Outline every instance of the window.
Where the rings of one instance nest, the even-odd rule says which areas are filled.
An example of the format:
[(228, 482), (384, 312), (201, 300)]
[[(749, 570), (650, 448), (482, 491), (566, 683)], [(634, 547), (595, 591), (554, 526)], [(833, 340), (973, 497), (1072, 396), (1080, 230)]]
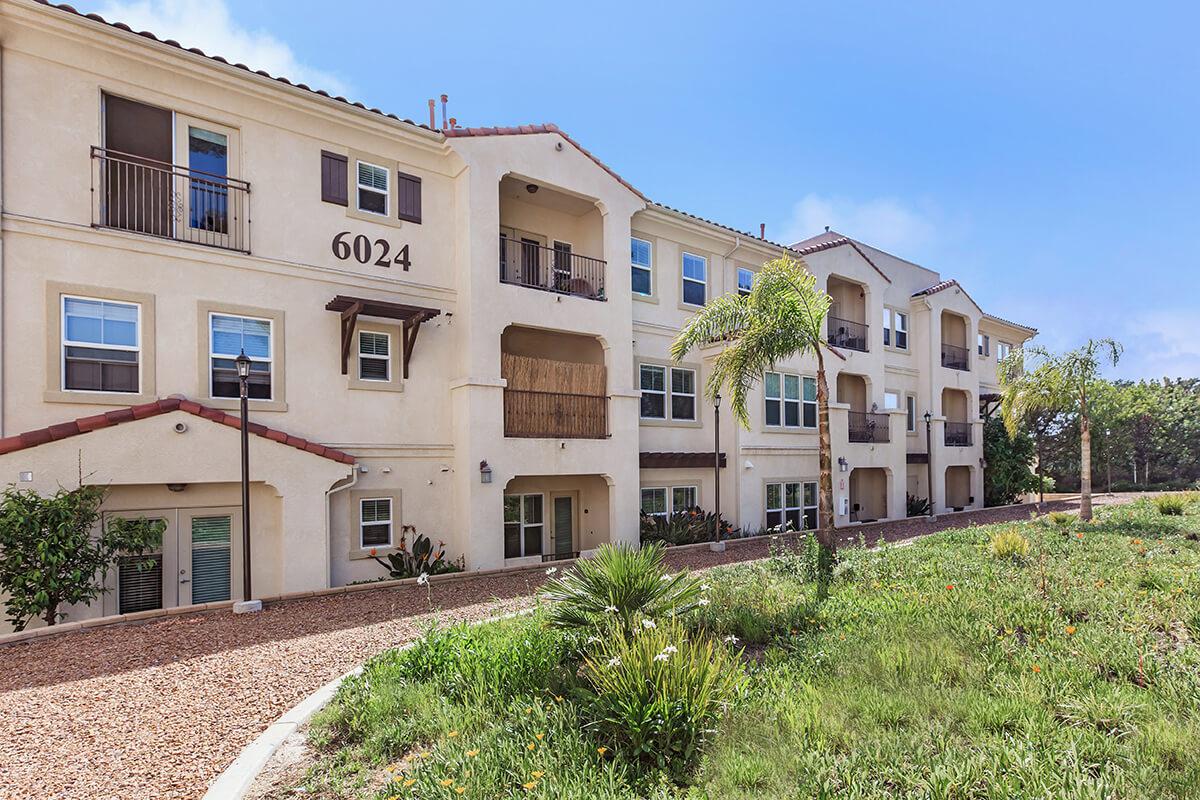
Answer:
[(239, 384), (235, 360), (242, 351), (252, 360), (248, 384), (248, 398), (259, 400), (272, 400), (272, 325), (272, 320), (210, 313), (210, 396), (232, 398), (239, 397)]
[(916, 398), (912, 395), (906, 395), (906, 430), (909, 432), (915, 432), (916, 428)]
[(631, 236), (631, 275), (632, 289), (634, 293), (648, 296), (652, 294), (652, 248), (650, 242)]
[(1004, 361), (1011, 354), (1012, 346), (1008, 343), (998, 341), (996, 344), (996, 356), (998, 361)]
[(645, 488), (641, 489), (641, 513), (650, 516), (667, 516), (669, 512), (668, 505), (668, 497), (666, 488), (656, 487), (658, 488)]
[(676, 513), (689, 510), (698, 506), (697, 499), (697, 487), (693, 486), (680, 486), (672, 488), (671, 507), (672, 513)]
[(817, 423), (816, 392), (816, 382), (814, 378), (788, 374), (769, 372), (765, 375), (764, 386), (766, 426), (815, 428)]
[(641, 405), (641, 418), (646, 419), (666, 419), (665, 367), (650, 365), (641, 365), (640, 370)]
[(808, 530), (817, 528), (818, 491), (816, 482), (781, 482), (766, 484), (766, 522), (768, 528), (778, 528), (782, 530)]
[(894, 346), (899, 349), (907, 349), (907, 314), (886, 307), (883, 311), (883, 337), (885, 346)]
[(192, 178), (189, 182), (189, 225), (193, 228), (220, 233), (228, 233), (228, 175), (229, 157), (228, 136), (198, 127), (188, 126), (188, 167), (206, 174)]
[(702, 307), (706, 302), (707, 284), (707, 262), (705, 258), (684, 252), (682, 258), (683, 288), (683, 303)]
[(391, 498), (365, 498), (360, 501), (360, 543), (362, 548), (383, 547), (390, 547), (392, 543), (392, 531), (393, 527)]
[(390, 336), (385, 333), (369, 331), (359, 331), (359, 380), (386, 382), (390, 380)]
[(990, 355), (990, 336), (981, 333), (977, 335), (977, 348), (978, 354), (985, 357)]
[(737, 290), (739, 295), (745, 296), (751, 293), (754, 274), (752, 270), (745, 268), (737, 268)]
[(357, 161), (357, 208), (361, 211), (386, 216), (388, 212), (389, 182), (389, 169), (363, 161)]
[(504, 500), (504, 536), (505, 558), (515, 558), (542, 554), (543, 524), (543, 496), (539, 494), (525, 494), (523, 495), (505, 495)]
[(900, 409), (900, 393), (893, 391), (885, 391), (884, 396), (884, 406), (885, 410)]
[(86, 298), (62, 296), (63, 389), (69, 391), (90, 391), (136, 393), (140, 392), (140, 305)]
[(671, 419), (694, 421), (696, 417), (695, 370), (679, 368), (672, 368), (671, 403)]

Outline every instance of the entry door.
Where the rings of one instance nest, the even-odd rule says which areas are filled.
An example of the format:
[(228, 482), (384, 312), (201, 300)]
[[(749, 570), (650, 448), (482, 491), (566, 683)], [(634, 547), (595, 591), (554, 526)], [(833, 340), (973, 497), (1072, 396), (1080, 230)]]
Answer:
[(240, 509), (230, 508), (180, 510), (179, 514), (178, 559), (178, 601), (180, 605), (187, 605), (241, 599), (241, 561), (240, 557), (241, 525)]
[(104, 146), (109, 152), (102, 175), (105, 203), (103, 219), (107, 226), (167, 237), (172, 235), (173, 189), (171, 182), (173, 154), (173, 120), (171, 111), (106, 94), (104, 98)]
[(521, 237), (521, 264), (522, 270), (521, 283), (526, 286), (541, 287), (543, 283), (541, 277), (541, 242), (533, 238)]
[(177, 114), (175, 122), (177, 140), (175, 149), (183, 166), (189, 169), (185, 190), (181, 198), (183, 205), (180, 224), (186, 232), (179, 237), (191, 241), (230, 248), (230, 234), (234, 232), (234, 221), (243, 211), (237, 207), (242, 198), (240, 193), (231, 196), (228, 178), (237, 174), (233, 160), (236, 155), (236, 131), (204, 121)]
[(557, 495), (552, 498), (553, 512), (553, 550), (556, 557), (569, 557), (575, 552), (574, 545), (574, 498), (570, 495)]

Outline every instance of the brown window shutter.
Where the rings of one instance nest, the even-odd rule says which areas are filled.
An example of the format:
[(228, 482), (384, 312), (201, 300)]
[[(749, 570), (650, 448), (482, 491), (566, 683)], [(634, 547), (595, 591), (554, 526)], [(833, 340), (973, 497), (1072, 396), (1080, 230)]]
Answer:
[(321, 201), (344, 206), (348, 206), (348, 161), (347, 156), (322, 150), (321, 155)]
[(397, 203), (399, 219), (420, 224), (422, 211), (421, 204), (421, 178), (397, 171)]

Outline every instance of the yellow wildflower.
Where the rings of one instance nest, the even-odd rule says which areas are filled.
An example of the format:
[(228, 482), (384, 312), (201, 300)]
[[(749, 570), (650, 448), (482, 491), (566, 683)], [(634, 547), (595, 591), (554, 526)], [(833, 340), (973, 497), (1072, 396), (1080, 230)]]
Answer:
[(411, 786), (416, 783), (416, 778), (410, 778), (405, 781), (403, 785), (407, 788)]
[(536, 744), (532, 742), (527, 745), (527, 750), (532, 751), (536, 750)]
[(526, 791), (531, 791), (537, 785), (537, 781), (528, 781), (530, 782), (523, 783), (522, 786)]
[(531, 773), (532, 777), (536, 779), (540, 779), (544, 775), (544, 771), (535, 771)]
[(447, 734), (448, 738), (454, 738), (458, 736), (459, 732), (456, 730), (452, 730)]
[(543, 733), (539, 733), (535, 734), (535, 738), (539, 741), (543, 741), (545, 734), (543, 731)]
[(469, 757), (475, 757), (481, 752), (477, 749), (467, 750), (466, 755)]
[(1074, 635), (1077, 629), (1076, 626), (1069, 625), (1065, 628), (1067, 635)]
[(460, 795), (464, 794), (466, 792), (466, 788), (461, 786), (455, 788), (455, 792)]
[(597, 752), (602, 756), (607, 752), (608, 748), (603, 746), (597, 748)]
[(439, 784), (444, 787), (449, 787), (454, 783), (454, 779), (450, 778), (439, 780)]

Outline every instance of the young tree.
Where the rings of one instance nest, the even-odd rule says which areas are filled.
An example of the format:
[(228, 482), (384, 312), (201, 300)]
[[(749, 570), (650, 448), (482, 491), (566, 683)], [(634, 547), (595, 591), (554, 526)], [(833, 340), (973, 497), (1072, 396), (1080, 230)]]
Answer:
[(766, 263), (756, 275), (749, 295), (733, 293), (714, 298), (685, 325), (670, 349), (676, 362), (694, 349), (722, 341), (726, 345), (716, 357), (705, 390), (710, 401), (726, 386), (734, 416), (743, 427), (750, 428), (746, 401), (751, 390), (778, 361), (811, 353), (817, 361), (817, 389), (819, 456), (819, 522), (816, 534), (820, 547), (823, 576), (831, 571), (836, 552), (836, 535), (834, 531), (831, 450), (829, 423), (829, 394), (823, 352), (829, 346), (825, 338), (825, 322), (832, 299), (816, 285), (816, 280), (801, 261), (785, 256)]
[[(1059, 355), (1037, 346), (1014, 352), (999, 370), (1002, 389), (1001, 413), (1010, 435), (1015, 435), (1024, 420), (1036, 412), (1045, 410), (1074, 412), (1078, 417), (1080, 437), (1080, 519), (1092, 519), (1091, 476), (1091, 451), (1089, 393), (1098, 377), (1103, 362), (1117, 363), (1122, 352), (1121, 344), (1110, 338), (1089, 341), (1079, 348)], [(1028, 354), (1040, 361), (1034, 369), (1026, 371), (1015, 368)]]
[(49, 625), (55, 625), (63, 615), (59, 611), (60, 606), (89, 602), (105, 592), (104, 575), (120, 555), (140, 556), (160, 542), (165, 525), (161, 520), (111, 518), (106, 525), (98, 526), (101, 505), (107, 493), (106, 487), (90, 485), (70, 490), (61, 488), (53, 495), (44, 497), (36, 492), (8, 487), (0, 498), (0, 588), (7, 596), (5, 604), (9, 620), (17, 631), (23, 630), (32, 619), (40, 617)]

